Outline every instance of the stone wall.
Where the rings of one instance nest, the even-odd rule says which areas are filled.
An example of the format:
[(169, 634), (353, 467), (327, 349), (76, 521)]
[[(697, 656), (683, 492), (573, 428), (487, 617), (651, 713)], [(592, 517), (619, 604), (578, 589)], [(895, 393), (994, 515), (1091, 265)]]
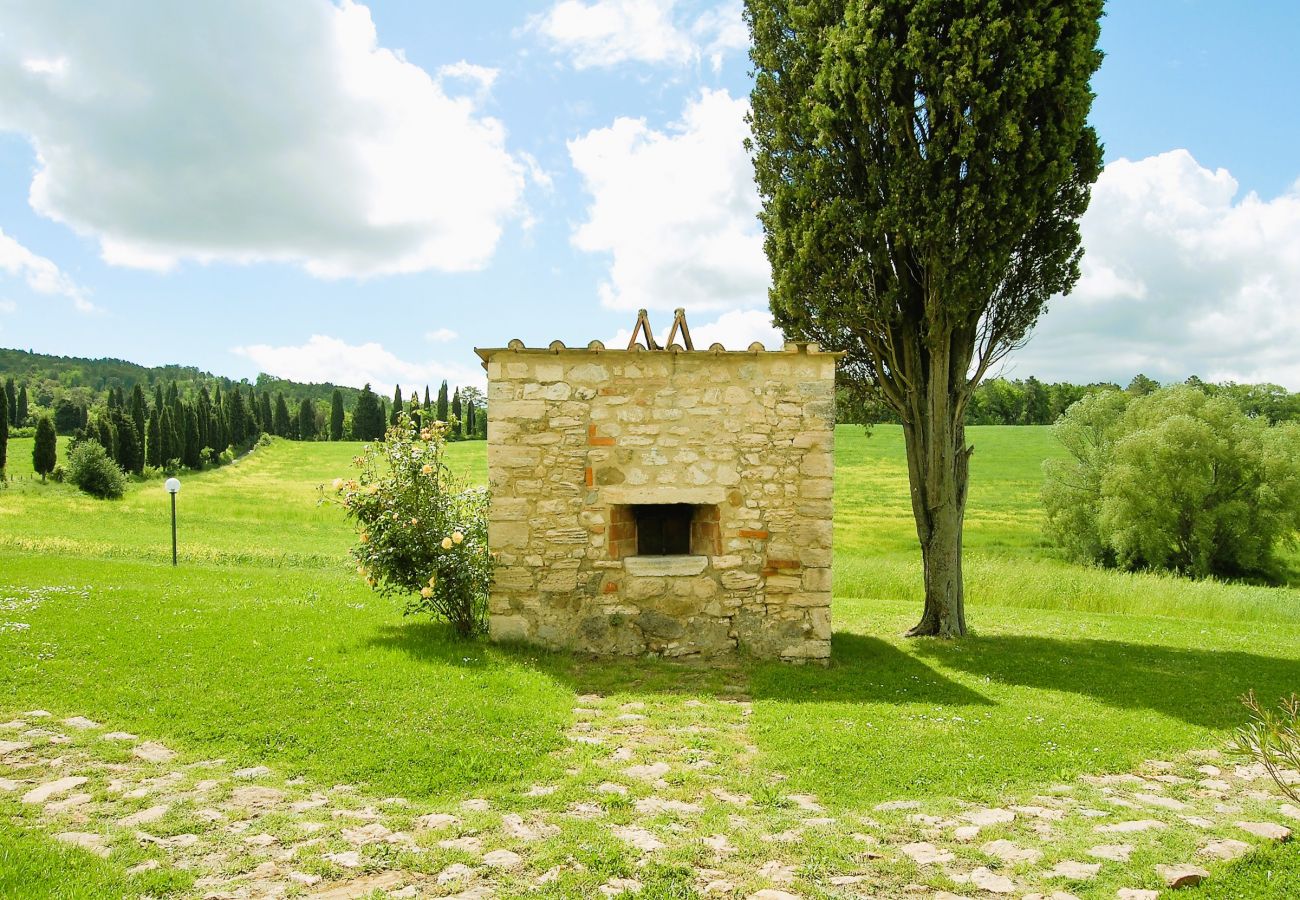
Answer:
[[(605, 655), (718, 656), (741, 650), (757, 657), (825, 661), (830, 651), (834, 373), (836, 355), (805, 344), (777, 352), (569, 349), (529, 350), (513, 342), (511, 348), (479, 351), (488, 371), (488, 461), (491, 490), (490, 542), (499, 559), (490, 599), (490, 635), (497, 640), (520, 640)], [(637, 544), (678, 543), (687, 553), (642, 556)]]

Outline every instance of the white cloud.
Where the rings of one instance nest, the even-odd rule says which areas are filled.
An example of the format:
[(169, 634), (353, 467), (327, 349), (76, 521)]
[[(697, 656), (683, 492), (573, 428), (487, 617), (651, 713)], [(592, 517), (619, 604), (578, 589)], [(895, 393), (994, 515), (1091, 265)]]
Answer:
[(571, 160), (592, 199), (583, 222), (573, 234), (573, 244), (585, 252), (610, 254), (609, 278), (598, 288), (603, 305), (618, 309), (686, 307), (687, 311), (765, 307), (769, 274), (756, 215), (760, 205), (745, 148), (747, 101), (731, 97), (726, 90), (705, 91), (687, 103), (681, 121), (660, 132), (649, 128), (643, 119), (618, 118), (610, 127), (594, 130), (568, 143)]
[(524, 168), (506, 148), (504, 127), (480, 111), (474, 98), (447, 95), (442, 79), (469, 80), (481, 97), (496, 73), (462, 60), (432, 75), (379, 44), (368, 8), (348, 0), (296, 0), (158, 4), (88, 4), (66, 0), (44, 0), (0, 16), (0, 129), (27, 134), (38, 156), (29, 198), (34, 210), (99, 240), (103, 257), (113, 264), (164, 269), (181, 261), (290, 261), (321, 277), (480, 268), (491, 258), (505, 224), (523, 216)]
[(37, 255), (0, 229), (0, 270), (17, 277), (22, 277), (29, 288), (35, 292), (48, 295), (60, 295), (71, 299), (76, 309), (82, 312), (93, 312), (97, 309), (88, 299), (85, 291), (53, 262), (47, 258)]
[(458, 337), (458, 333), (451, 329), (444, 327), (426, 332), (425, 336), (426, 340), (433, 342), (440, 343), (450, 342)]
[[(717, 320), (696, 326), (687, 321), (695, 350), (706, 350), (714, 343), (721, 343), (726, 350), (745, 350), (754, 342), (762, 343), (767, 350), (780, 350), (784, 345), (784, 336), (773, 324), (770, 313), (765, 310), (734, 310), (722, 314)], [(612, 349), (624, 349), (628, 344), (632, 333), (630, 329), (620, 329), (605, 345)], [(672, 318), (668, 317), (662, 327), (655, 331), (655, 337), (660, 346), (665, 346), (672, 326)]]
[(436, 385), (445, 379), (452, 384), (483, 387), (485, 378), (481, 367), (434, 361), (410, 362), (400, 358), (375, 341), (353, 346), (340, 339), (324, 335), (312, 335), (305, 344), (294, 346), (251, 345), (232, 348), (232, 352), (253, 361), (261, 371), (277, 377), (308, 383), (328, 382), (356, 387), (369, 383), (376, 392), (391, 394), (398, 383), (406, 394), (427, 385)]
[(11, 314), (15, 313), (17, 309), (17, 305), (14, 301), (6, 299), (0, 299), (0, 314)]
[(1081, 223), (1085, 249), (1084, 276), (1072, 296), (1054, 300), (1027, 347), (1015, 356), (1010, 375), (1085, 380), (1123, 380), (1140, 371), (1162, 381), (1181, 380), (1194, 373), (1208, 380), (1270, 381), (1300, 390), (1300, 361), (1294, 349), (1300, 345), (1300, 181), (1278, 197), (1267, 201), (1252, 193), (1239, 197), (1237, 182), (1226, 169), (1206, 170), (1185, 150), (1176, 150), (1137, 161), (1117, 160), (1106, 167), (1094, 188), (1092, 203)]
[(467, 82), (475, 88), (475, 96), (480, 102), (486, 99), (499, 74), (499, 70), (474, 64), (467, 61), (462, 60), (453, 64), (442, 66), (438, 71), (440, 81), (451, 80), (458, 80)]
[(548, 11), (531, 19), (528, 27), (542, 36), (555, 52), (565, 55), (576, 69), (608, 67), (630, 62), (683, 66), (707, 56), (716, 71), (727, 53), (749, 47), (749, 36), (741, 15), (741, 3), (733, 0), (710, 6), (695, 14), (681, 11), (676, 0), (559, 0)]

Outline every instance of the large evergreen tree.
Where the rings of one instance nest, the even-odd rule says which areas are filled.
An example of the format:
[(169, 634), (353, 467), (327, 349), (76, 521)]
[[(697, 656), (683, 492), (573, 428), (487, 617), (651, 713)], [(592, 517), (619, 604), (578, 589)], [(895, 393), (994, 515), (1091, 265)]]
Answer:
[(448, 383), (444, 380), (441, 384), (437, 395), (436, 418), (438, 421), (447, 422), (449, 417)]
[(476, 409), (473, 400), (469, 399), (466, 403), (465, 408), (465, 425), (464, 432), (466, 437), (471, 439), (475, 437), (476, 433)]
[(398, 418), (401, 414), (403, 410), (403, 400), (400, 385), (396, 385), (394, 395), (389, 421), (390, 424), (396, 424)]
[(16, 423), (20, 426), (25, 426), (29, 413), (27, 386), (24, 384), (19, 390), (17, 397)]
[(177, 438), (177, 431), (172, 408), (164, 404), (160, 422), (160, 436), (159, 447), (160, 465), (165, 466), (174, 460), (178, 460), (181, 454), (180, 442)]
[(147, 428), (146, 451), (145, 456), (147, 465), (154, 468), (158, 468), (162, 466), (164, 459), (162, 455), (161, 438), (161, 428), (159, 408), (155, 406), (150, 412)]
[(287, 402), (282, 392), (277, 392), (272, 429), (273, 433), (283, 438), (289, 438), (291, 433), (291, 421)]
[(37, 423), (33, 451), (33, 469), (40, 475), (44, 483), (48, 474), (53, 471), (57, 464), (57, 435), (52, 421), (47, 416), (41, 416)]
[(274, 425), (274, 415), (270, 395), (268, 391), (262, 391), (259, 396), (259, 419), (261, 430), (269, 434), (277, 434)]
[(138, 474), (143, 471), (144, 457), (144, 449), (136, 430), (133, 419), (126, 410), (120, 410), (115, 413), (113, 422), (116, 454), (115, 459), (124, 472)]
[(378, 397), (371, 389), (370, 385), (366, 384), (358, 396), (353, 410), (352, 425), (352, 437), (356, 440), (367, 441), (376, 440), (382, 437), (384, 433), (386, 420)]
[[(147, 416), (147, 405), (143, 389), (138, 382), (133, 388), (130, 399), (130, 416), (135, 429), (136, 445), (139, 451), (139, 467), (143, 466), (144, 457), (143, 450), (145, 442), (145, 432)], [(129, 470), (139, 473), (139, 469)]]
[(8, 390), (7, 385), (4, 390), (0, 390), (0, 479), (4, 478), (7, 461), (7, 449), (9, 433), (9, 407)]
[(298, 415), (298, 429), (299, 439), (305, 441), (313, 441), (316, 437), (316, 414), (314, 405), (310, 398), (304, 398), (300, 404)]
[(450, 404), (451, 420), (453, 424), (453, 435), (458, 438), (464, 435), (463, 421), (462, 416), (463, 412), (459, 388), (457, 388), (454, 393)]
[(6, 395), (9, 421), (9, 425), (17, 425), (16, 417), (17, 415), (17, 392), (14, 378), (12, 376), (7, 378), (4, 387), (4, 391)]
[(963, 425), (965, 407), (984, 374), (1023, 340), (1051, 296), (1069, 291), (1079, 278), (1080, 236), (1077, 221), (1086, 208), (1103, 156), (1088, 119), (1092, 98), (1090, 80), (1102, 59), (1097, 47), (1102, 0), (1022, 0), (1018, 2), (955, 3), (936, 0), (745, 0), (745, 16), (753, 37), (752, 146), (766, 250), (773, 274), (770, 300), (775, 322), (787, 336), (842, 352), (841, 377), (877, 392), (903, 423), (914, 515), (924, 567), (925, 608), (911, 634), (957, 636), (966, 632), (961, 555), (970, 456)]
[(342, 440), (344, 431), (345, 415), (343, 395), (341, 390), (337, 389), (332, 392), (329, 433), (329, 440), (338, 441)]
[(230, 403), (227, 413), (227, 422), (230, 432), (231, 444), (242, 449), (249, 439), (249, 423), (242, 393), (238, 389), (234, 389), (229, 392)]
[(202, 464), (201, 453), (202, 445), (199, 438), (199, 429), (197, 415), (192, 405), (184, 404), (184, 427), (183, 434), (184, 446), (182, 459), (185, 466), (195, 470), (200, 469)]

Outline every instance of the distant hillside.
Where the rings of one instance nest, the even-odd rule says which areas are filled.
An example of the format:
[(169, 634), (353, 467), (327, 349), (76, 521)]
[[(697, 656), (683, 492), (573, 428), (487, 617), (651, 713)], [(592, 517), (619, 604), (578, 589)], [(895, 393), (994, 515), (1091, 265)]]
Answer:
[[(0, 349), (0, 383), (12, 377), (16, 383), (27, 385), (31, 404), (52, 409), (57, 401), (65, 398), (82, 407), (92, 407), (106, 398), (109, 390), (121, 389), (128, 394), (137, 383), (146, 389), (175, 382), (180, 393), (197, 392), (200, 387), (207, 386), (210, 390), (219, 385), (225, 392), (236, 384), (250, 384), (246, 379), (238, 381), (204, 371), (192, 366), (172, 365), (149, 367), (113, 358), (94, 359), (48, 355), (13, 349)], [(252, 386), (273, 395), (281, 391), (288, 402), (296, 404), (307, 398), (327, 405), (336, 387), (343, 392), (346, 405), (351, 407), (360, 391), (355, 388), (330, 384), (304, 384), (260, 374)]]

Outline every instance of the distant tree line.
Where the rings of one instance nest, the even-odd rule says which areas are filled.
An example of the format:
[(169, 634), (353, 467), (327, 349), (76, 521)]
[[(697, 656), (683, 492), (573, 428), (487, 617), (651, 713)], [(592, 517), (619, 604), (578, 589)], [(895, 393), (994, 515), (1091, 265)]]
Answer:
[[(1073, 404), (1087, 396), (1104, 391), (1123, 391), (1133, 397), (1144, 396), (1161, 389), (1162, 384), (1140, 373), (1123, 388), (1117, 383), (1103, 382), (1082, 385), (1065, 382), (1045, 383), (1033, 377), (1011, 380), (998, 378), (984, 381), (973, 393), (965, 411), (965, 425), (1047, 425), (1056, 422)], [(1270, 424), (1300, 420), (1300, 395), (1274, 384), (1207, 383), (1195, 375), (1182, 382), (1208, 395), (1228, 398), (1249, 417), (1262, 419)], [(837, 422), (858, 424), (897, 423), (897, 415), (868, 393), (841, 384), (837, 389)]]

